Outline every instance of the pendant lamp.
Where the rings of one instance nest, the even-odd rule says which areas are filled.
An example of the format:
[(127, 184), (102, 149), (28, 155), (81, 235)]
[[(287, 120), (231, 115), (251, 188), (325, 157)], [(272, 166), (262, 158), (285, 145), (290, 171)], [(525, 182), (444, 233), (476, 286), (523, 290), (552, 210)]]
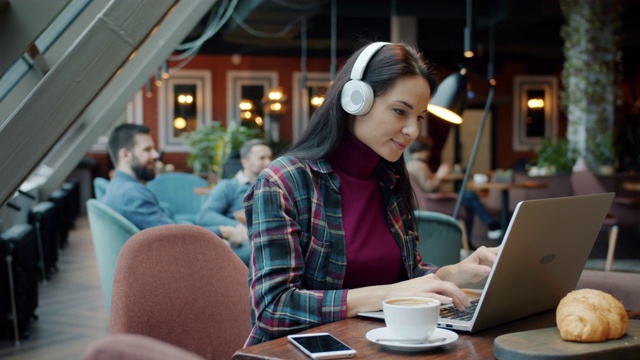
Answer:
[(428, 111), (432, 114), (442, 119), (450, 122), (456, 124), (462, 123), (462, 114), (465, 108), (466, 104), (467, 77), (465, 75), (466, 70), (464, 68), (459, 72), (453, 73), (443, 80), (428, 106)]

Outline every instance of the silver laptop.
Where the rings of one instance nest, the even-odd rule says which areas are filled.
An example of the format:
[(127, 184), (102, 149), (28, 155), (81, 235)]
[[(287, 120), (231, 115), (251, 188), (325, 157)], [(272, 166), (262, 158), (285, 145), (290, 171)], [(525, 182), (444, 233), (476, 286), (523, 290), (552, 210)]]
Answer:
[[(503, 246), (487, 279), (477, 292), (478, 296), (475, 312), (466, 316), (466, 320), (451, 319), (443, 316), (448, 311), (447, 307), (443, 307), (439, 321), (439, 327), (474, 332), (521, 318), (556, 307), (562, 297), (575, 288), (614, 197), (614, 193), (598, 194), (522, 201), (517, 205), (502, 242)], [(361, 316), (384, 318), (382, 311), (360, 313)]]

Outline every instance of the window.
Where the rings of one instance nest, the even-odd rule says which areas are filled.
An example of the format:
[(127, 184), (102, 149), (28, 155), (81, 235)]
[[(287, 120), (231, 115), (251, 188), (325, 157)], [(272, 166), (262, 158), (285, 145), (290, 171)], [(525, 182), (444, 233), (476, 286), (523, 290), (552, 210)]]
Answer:
[(211, 73), (203, 70), (181, 70), (171, 73), (169, 79), (164, 81), (158, 92), (159, 146), (163, 151), (188, 151), (189, 147), (182, 138), (183, 134), (194, 130), (201, 126), (210, 124), (212, 116), (211, 101)]
[(313, 102), (317, 105), (312, 105), (312, 100), (324, 100), (324, 96), (330, 84), (330, 73), (326, 72), (310, 72), (306, 74), (306, 81), (304, 85), (301, 83), (302, 77), (302, 72), (295, 72), (293, 75), (293, 92), (292, 96), (293, 124), (293, 138), (294, 142), (299, 139), (307, 126), (311, 117), (317, 106), (319, 107), (322, 103)]
[(540, 145), (545, 137), (555, 141), (557, 134), (558, 101), (557, 90), (557, 79), (553, 76), (516, 76), (514, 79), (514, 91), (513, 102), (514, 106), (513, 119), (513, 149), (519, 151), (527, 151), (536, 150)]
[[(227, 74), (227, 125), (232, 124), (263, 127), (265, 121), (262, 100), (270, 88), (275, 88), (278, 84), (278, 77), (277, 72), (269, 71), (229, 71)], [(241, 114), (239, 106), (241, 100), (248, 100), (252, 105), (251, 113), (246, 115)]]

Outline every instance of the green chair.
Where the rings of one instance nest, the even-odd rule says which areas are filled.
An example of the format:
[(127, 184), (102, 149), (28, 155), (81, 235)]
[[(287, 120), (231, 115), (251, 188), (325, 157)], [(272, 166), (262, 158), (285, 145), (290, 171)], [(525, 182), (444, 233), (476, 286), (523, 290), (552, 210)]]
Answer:
[(205, 196), (197, 194), (195, 188), (204, 188), (209, 186), (208, 182), (199, 176), (189, 173), (174, 172), (159, 175), (155, 178), (147, 183), (147, 187), (153, 192), (162, 204), (168, 204), (168, 208), (173, 215), (174, 220), (179, 223), (194, 223), (198, 213), (204, 201)]
[(109, 183), (109, 180), (105, 178), (101, 177), (97, 177), (93, 179), (93, 181), (94, 195), (97, 200), (101, 200), (104, 195), (106, 191), (106, 189)]
[(418, 249), (424, 261), (428, 263), (432, 263), (441, 266), (452, 264), (459, 262), (461, 258), (461, 250), (463, 246), (463, 232), (459, 222), (451, 216), (439, 212), (425, 211), (415, 211), (419, 238)]
[(87, 210), (90, 228), (93, 240), (105, 302), (108, 311), (110, 310), (112, 287), (114, 273), (118, 256), (125, 242), (134, 234), (140, 231), (134, 224), (117, 212), (105, 204), (95, 199), (87, 199)]

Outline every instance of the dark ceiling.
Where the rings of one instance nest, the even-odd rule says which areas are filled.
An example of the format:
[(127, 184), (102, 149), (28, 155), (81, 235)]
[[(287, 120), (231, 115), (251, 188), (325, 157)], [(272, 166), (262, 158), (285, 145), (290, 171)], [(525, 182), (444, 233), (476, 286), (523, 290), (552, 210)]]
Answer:
[[(228, 54), (301, 56), (302, 17), (306, 18), (307, 57), (331, 57), (331, 0), (239, 0), (233, 15), (222, 29), (202, 45), (200, 53), (209, 54)], [(417, 42), (420, 49), (437, 62), (456, 64), (462, 60), (467, 0), (336, 0), (336, 49), (337, 57), (347, 56), (357, 47), (360, 40), (390, 40), (390, 16), (393, 12), (400, 16), (415, 16), (417, 20)], [(558, 0), (476, 0), (472, 2), (473, 34), (473, 43), (480, 59), (489, 57), (490, 23), (494, 26), (494, 50), (496, 66), (502, 61), (523, 59), (532, 64), (560, 64), (563, 58), (560, 28), (564, 20)], [(623, 50), (627, 59), (640, 51), (640, 0), (622, 0), (624, 10), (622, 18), (623, 26)], [(291, 29), (279, 38), (266, 38), (257, 36), (249, 31), (256, 31), (268, 34), (278, 33), (293, 23)], [(194, 29), (190, 37), (195, 37), (202, 32), (207, 15)], [(213, 12), (217, 12), (225, 1), (221, 0), (214, 5)], [(248, 31), (235, 20), (239, 18), (249, 27)]]

